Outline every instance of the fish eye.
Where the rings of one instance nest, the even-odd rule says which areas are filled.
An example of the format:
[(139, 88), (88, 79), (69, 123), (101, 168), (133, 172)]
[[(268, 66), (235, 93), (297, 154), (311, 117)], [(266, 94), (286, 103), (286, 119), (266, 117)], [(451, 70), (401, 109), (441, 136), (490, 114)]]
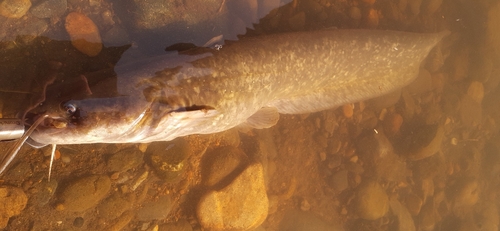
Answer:
[(63, 108), (65, 112), (69, 115), (73, 115), (77, 110), (76, 106), (70, 103), (68, 103), (64, 105)]

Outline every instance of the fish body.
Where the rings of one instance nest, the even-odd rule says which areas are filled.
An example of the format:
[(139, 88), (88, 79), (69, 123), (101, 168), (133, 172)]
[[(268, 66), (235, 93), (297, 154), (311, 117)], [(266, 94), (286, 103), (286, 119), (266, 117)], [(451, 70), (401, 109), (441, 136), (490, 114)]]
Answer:
[(241, 125), (262, 128), (270, 127), (277, 122), (280, 114), (297, 114), (314, 112), (332, 108), (344, 104), (364, 100), (385, 94), (407, 85), (418, 75), (420, 65), (430, 51), (448, 32), (425, 34), (392, 31), (370, 30), (338, 30), (331, 29), (311, 32), (299, 32), (250, 37), (226, 44), (220, 49), (202, 49), (198, 52), (167, 55), (145, 63), (116, 66), (118, 97), (69, 100), (62, 107), (47, 112), (52, 122), (38, 126), (30, 138), (41, 144), (122, 143), (135, 143), (171, 140), (175, 138), (192, 134), (207, 134), (219, 132)]

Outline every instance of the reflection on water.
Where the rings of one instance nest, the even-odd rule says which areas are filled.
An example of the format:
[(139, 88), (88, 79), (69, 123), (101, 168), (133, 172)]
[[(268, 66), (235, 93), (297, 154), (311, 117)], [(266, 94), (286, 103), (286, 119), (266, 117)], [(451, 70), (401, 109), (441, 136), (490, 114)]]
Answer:
[[(499, 118), (500, 46), (499, 1), (381, 0), (344, 1), (332, 0), (259, 1), (255, 0), (124, 1), (6, 0), (0, 3), (0, 114), (2, 118), (12, 118), (37, 113), (59, 107), (59, 101), (115, 96), (119, 81), (113, 68), (118, 63), (140, 63), (165, 52), (165, 48), (182, 51), (215, 50), (225, 39), (236, 40), (241, 33), (248, 37), (283, 32), (313, 30), (332, 27), (425, 32), (452, 31), (451, 35), (435, 48), (424, 62), (415, 82), (388, 95), (315, 113), (295, 115), (282, 115), (277, 125), (267, 129), (238, 128), (215, 134), (186, 136), (173, 141), (148, 144), (123, 144), (61, 145), (57, 147), (51, 182), (47, 181), (51, 150), (48, 146), (37, 150), (25, 144), (12, 164), (0, 179), (0, 227), (13, 230), (497, 230), (500, 222), (498, 207), (500, 152)], [(184, 110), (211, 110), (202, 104)], [(5, 141), (0, 146), (4, 153), (13, 143)]]

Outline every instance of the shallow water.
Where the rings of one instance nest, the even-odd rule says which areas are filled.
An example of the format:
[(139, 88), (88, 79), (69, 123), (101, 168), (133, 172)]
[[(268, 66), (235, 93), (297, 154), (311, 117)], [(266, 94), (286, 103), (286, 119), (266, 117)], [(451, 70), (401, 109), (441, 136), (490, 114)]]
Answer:
[[(260, 1), (187, 1), (155, 5), (162, 1), (73, 1), (37, 0), (21, 18), (0, 17), (0, 111), (3, 118), (15, 117), (39, 100), (45, 83), (52, 77), (63, 87), (59, 94), (80, 98), (82, 89), (65, 83), (73, 83), (82, 73), (88, 77), (92, 92), (95, 97), (112, 95), (113, 77), (103, 86), (93, 83), (110, 74), (109, 69), (118, 63), (125, 63), (163, 54), (166, 47), (182, 42), (213, 47), (220, 44), (220, 38), (234, 40), (240, 35), (247, 36), (328, 28), (362, 28), (419, 32), (452, 31), (450, 35), (430, 53), (414, 83), (389, 95), (316, 113), (300, 115), (281, 115), (278, 125), (262, 130), (235, 129), (212, 135), (194, 135), (168, 142), (145, 144), (59, 145), (52, 172), (52, 180), (47, 183), (50, 147), (35, 149), (25, 145), (6, 173), (0, 179), (0, 215), (0, 226), (8, 230), (211, 230), (231, 230), (216, 228), (224, 225), (245, 230), (497, 230), (500, 220), (498, 206), (500, 151), (499, 119), (500, 46), (499, 1), (444, 1), (434, 0), (412, 1), (340, 1), (334, 0)], [(104, 47), (95, 57), (89, 57), (96, 49), (95, 44), (85, 45), (82, 52), (69, 42), (71, 30), (65, 28), (68, 13), (75, 11), (89, 17), (96, 25)], [(0, 143), (0, 150), (7, 150), (13, 142)]]

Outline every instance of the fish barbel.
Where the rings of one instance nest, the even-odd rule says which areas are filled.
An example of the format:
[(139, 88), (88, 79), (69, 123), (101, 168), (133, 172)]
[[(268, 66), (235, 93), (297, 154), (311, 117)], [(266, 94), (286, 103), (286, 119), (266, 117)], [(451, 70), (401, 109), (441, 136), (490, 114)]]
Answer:
[(448, 32), (422, 34), (405, 32), (374, 30), (343, 30), (330, 29), (310, 32), (297, 32), (244, 38), (234, 42), (229, 42), (219, 49), (202, 48), (197, 52), (182, 52), (157, 58), (151, 61), (115, 67), (118, 79), (117, 90), (120, 96), (105, 98), (90, 98), (61, 102), (62, 106), (47, 112), (48, 119), (32, 131), (31, 139), (42, 144), (125, 143), (139, 143), (171, 140), (175, 138), (192, 134), (207, 134), (219, 132), (241, 125), (257, 128), (272, 127), (277, 121), (280, 114), (295, 114), (315, 112), (383, 95), (407, 85), (418, 75), (420, 65), (430, 51)]

